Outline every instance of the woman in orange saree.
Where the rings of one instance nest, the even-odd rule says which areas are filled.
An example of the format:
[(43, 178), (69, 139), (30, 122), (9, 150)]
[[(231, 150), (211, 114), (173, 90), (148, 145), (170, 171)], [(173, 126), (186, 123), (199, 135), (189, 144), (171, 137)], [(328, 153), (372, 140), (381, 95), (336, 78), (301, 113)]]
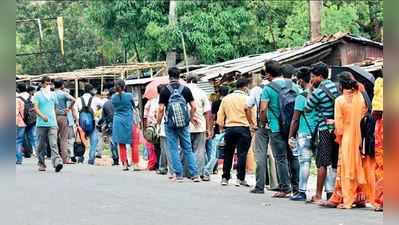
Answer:
[(351, 73), (344, 72), (339, 75), (339, 80), (342, 91), (342, 95), (335, 100), (335, 116), (334, 120), (335, 124), (336, 140), (340, 145), (338, 166), (337, 170), (336, 185), (333, 195), (329, 200), (321, 203), (321, 206), (347, 209), (352, 208), (354, 204), (358, 207), (365, 206), (366, 199), (370, 198), (373, 194), (373, 188), (370, 188), (368, 180), (370, 176), (369, 171), (374, 171), (374, 169), (370, 170), (368, 167), (373, 165), (371, 159), (362, 156), (361, 151), (361, 133), (360, 122), (363, 116), (368, 111), (362, 94), (359, 90), (359, 86), (357, 82), (351, 78)]

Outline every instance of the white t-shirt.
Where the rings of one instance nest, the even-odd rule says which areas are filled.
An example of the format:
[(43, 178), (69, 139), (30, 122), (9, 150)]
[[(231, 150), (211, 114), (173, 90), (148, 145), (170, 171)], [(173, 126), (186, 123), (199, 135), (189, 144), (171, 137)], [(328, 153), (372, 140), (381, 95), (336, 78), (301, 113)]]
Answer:
[[(93, 112), (96, 112), (97, 109), (102, 107), (104, 103), (104, 101), (98, 97), (96, 96), (94, 96), (91, 103), (90, 107), (92, 108)], [(83, 101), (84, 99), (85, 104), (88, 104), (89, 102), (89, 100), (92, 95), (88, 93), (86, 93), (82, 95)], [(80, 98), (79, 97), (76, 101), (76, 105), (78, 110), (78, 112), (83, 108), (82, 103)]]
[(205, 92), (201, 89), (195, 84), (193, 83), (189, 83), (191, 84), (187, 84), (187, 86), (191, 91), (193, 95), (197, 108), (197, 110), (194, 116), (199, 122), (199, 127), (195, 127), (190, 121), (190, 132), (193, 133), (197, 133), (206, 132), (206, 119), (204, 115), (204, 113), (211, 111), (211, 105)]

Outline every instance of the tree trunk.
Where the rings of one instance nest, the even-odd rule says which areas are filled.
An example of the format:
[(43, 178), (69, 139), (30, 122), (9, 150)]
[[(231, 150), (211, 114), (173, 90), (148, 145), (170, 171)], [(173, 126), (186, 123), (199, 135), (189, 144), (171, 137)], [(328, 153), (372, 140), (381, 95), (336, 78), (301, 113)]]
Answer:
[[(169, 11), (169, 24), (173, 26), (176, 26), (177, 21), (176, 8), (177, 3), (176, 0), (170, 0)], [(166, 60), (168, 67), (172, 67), (176, 65), (176, 48), (174, 47), (173, 46), (167, 54), (166, 59)]]
[(372, 0), (369, 0), (368, 3), (369, 11), (370, 23), (371, 39), (377, 41), (381, 41), (381, 27), (382, 27), (377, 18), (378, 6), (379, 3)]
[(321, 12), (322, 4), (323, 4), (322, 0), (309, 0), (309, 12), (311, 37), (311, 41), (314, 41), (321, 37)]

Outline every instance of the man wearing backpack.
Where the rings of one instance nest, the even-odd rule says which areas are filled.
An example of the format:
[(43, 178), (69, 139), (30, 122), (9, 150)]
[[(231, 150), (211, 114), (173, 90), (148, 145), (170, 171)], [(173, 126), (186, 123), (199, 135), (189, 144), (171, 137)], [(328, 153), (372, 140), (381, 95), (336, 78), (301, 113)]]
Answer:
[[(31, 96), (28, 92), (26, 84), (18, 84), (17, 88), (16, 111), (16, 123), (17, 127), (16, 148), (16, 164), (21, 164), (23, 157), (26, 153), (26, 151), (30, 151), (28, 155), (35, 152), (36, 146), (36, 115), (33, 104), (31, 100)], [(22, 149), (24, 145), (25, 137), (26, 136), (29, 143), (25, 143), (25, 146), (29, 146), (29, 149), (24, 149), (24, 154), (22, 154)]]
[(299, 173), (299, 163), (296, 155), (289, 151), (288, 142), (288, 135), (292, 117), (294, 111), (295, 99), (300, 90), (289, 80), (284, 79), (281, 75), (281, 65), (275, 61), (267, 61), (265, 64), (266, 73), (271, 77), (272, 81), (264, 87), (261, 97), (261, 106), (260, 113), (261, 121), (265, 122), (268, 121), (271, 133), (270, 134), (270, 142), (273, 154), (276, 161), (278, 179), (279, 183), (279, 191), (273, 195), (273, 197), (280, 198), (286, 198), (292, 190), (293, 194), (298, 191)]
[(298, 83), (304, 91), (296, 97), (295, 104), (295, 108), (289, 134), (289, 145), (292, 151), (297, 151), (300, 168), (299, 179), (299, 192), (295, 195), (290, 197), (290, 200), (297, 201), (306, 201), (307, 184), (310, 173), (311, 160), (315, 149), (313, 143), (315, 135), (315, 129), (317, 125), (317, 118), (318, 120), (317, 112), (314, 110), (310, 112), (304, 112), (306, 102), (307, 98), (310, 94), (311, 85), (310, 84), (310, 68), (306, 67), (301, 67), (296, 74), (297, 75)]
[(335, 179), (335, 169), (337, 168), (338, 154), (338, 145), (335, 141), (334, 128), (334, 123), (332, 122), (334, 118), (334, 110), (335, 98), (339, 96), (337, 85), (328, 79), (329, 73), (328, 67), (325, 63), (319, 62), (311, 66), (311, 83), (314, 90), (307, 100), (305, 112), (309, 112), (315, 109), (318, 113), (318, 144), (316, 154), (316, 165), (318, 169), (317, 178), (317, 184), (316, 195), (312, 197), (311, 202), (319, 203), (322, 197), (323, 186), (325, 186), (325, 190), (328, 200), (334, 191)]
[(58, 149), (57, 138), (57, 122), (56, 118), (55, 107), (57, 103), (57, 99), (55, 93), (50, 90), (51, 81), (49, 77), (45, 76), (42, 79), (42, 87), (39, 92), (37, 92), (33, 99), (34, 107), (35, 111), (37, 115), (37, 120), (36, 124), (39, 144), (38, 145), (37, 152), (39, 171), (46, 171), (45, 159), (47, 142), (48, 140), (48, 145), (51, 150), (51, 158), (54, 169), (55, 167), (55, 172), (59, 172), (63, 167), (63, 163), (60, 157)]
[(79, 126), (82, 128), (86, 135), (90, 140), (90, 146), (88, 164), (93, 165), (95, 164), (96, 149), (98, 142), (98, 132), (96, 128), (94, 113), (98, 108), (102, 108), (103, 104), (102, 100), (96, 96), (95, 96), (97, 92), (95, 88), (90, 84), (85, 85), (85, 92), (77, 101), (77, 106), (79, 117)]
[[(194, 120), (194, 115), (197, 109), (194, 100), (192, 93), (189, 88), (179, 83), (180, 72), (176, 67), (168, 68), (168, 71), (170, 82), (166, 87), (161, 90), (159, 102), (157, 121), (158, 126), (161, 122), (166, 110), (165, 123), (165, 129), (168, 149), (170, 151), (173, 168), (175, 175), (175, 180), (179, 182), (183, 182), (183, 170), (181, 161), (179, 155), (178, 144), (179, 142), (185, 158), (188, 164), (189, 173), (195, 183), (200, 181), (195, 157), (191, 145), (191, 140), (189, 126), (190, 121), (196, 126), (198, 126), (198, 122)], [(190, 104), (190, 112), (188, 112), (187, 104)]]

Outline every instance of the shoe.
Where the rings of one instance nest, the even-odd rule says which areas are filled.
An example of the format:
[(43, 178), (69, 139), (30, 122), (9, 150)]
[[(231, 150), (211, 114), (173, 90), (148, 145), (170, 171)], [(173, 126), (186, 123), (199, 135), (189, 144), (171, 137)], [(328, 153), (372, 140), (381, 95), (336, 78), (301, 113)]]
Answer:
[(58, 164), (57, 166), (56, 164), (55, 171), (56, 172), (58, 172), (56, 173), (60, 172), (63, 167), (63, 164)]
[(223, 186), (227, 186), (229, 182), (228, 181), (226, 178), (222, 178), (221, 185)]
[(77, 162), (75, 155), (74, 157), (71, 157), (71, 161), (75, 163)]
[(157, 171), (156, 169), (156, 173), (160, 175), (166, 175), (167, 174), (167, 170), (161, 169), (163, 170), (158, 169)]
[(255, 188), (251, 190), (250, 189), (250, 193), (257, 194), (264, 194), (264, 190), (258, 189), (259, 188)]
[(119, 159), (113, 159), (113, 163), (112, 166), (118, 166), (119, 164)]
[(94, 165), (95, 164), (94, 160), (88, 160), (88, 164), (90, 165)]
[(201, 182), (200, 181), (200, 177), (199, 176), (195, 176), (190, 179), (195, 183)]
[(21, 165), (22, 163), (22, 161), (18, 161), (17, 160), (16, 165)]
[(333, 193), (334, 192), (327, 192), (326, 195), (326, 199), (328, 200), (332, 197)]
[(307, 199), (306, 194), (302, 192), (298, 192), (297, 194), (290, 197), (289, 199), (293, 201), (306, 201)]
[(206, 182), (210, 181), (210, 177), (208, 176), (204, 176), (201, 178), (203, 179), (201, 180)]
[(95, 157), (99, 159), (103, 158), (102, 157), (101, 155), (96, 155)]
[(184, 182), (184, 178), (181, 176), (177, 177), (175, 177), (171, 180), (173, 181), (177, 181), (176, 182), (180, 183)]
[(39, 165), (38, 171), (42, 171), (40, 172), (46, 171), (46, 166), (42, 165)]
[(235, 185), (235, 186), (239, 187), (240, 186), (250, 187), (250, 186), (247, 182), (246, 180), (241, 180), (237, 179)]

